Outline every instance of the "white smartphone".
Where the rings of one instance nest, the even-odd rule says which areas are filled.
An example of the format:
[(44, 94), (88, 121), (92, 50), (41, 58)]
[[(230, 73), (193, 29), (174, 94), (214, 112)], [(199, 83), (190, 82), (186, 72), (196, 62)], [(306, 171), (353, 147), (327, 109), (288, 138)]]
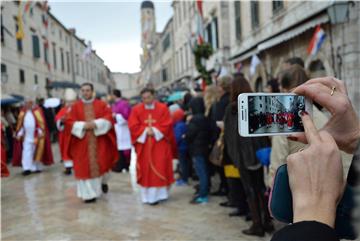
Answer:
[(303, 132), (304, 130), (300, 115), (301, 111), (307, 111), (311, 117), (312, 115), (312, 101), (304, 96), (300, 96), (292, 93), (246, 93), (238, 95), (238, 125), (239, 134), (244, 137), (263, 136), (288, 135), (292, 133)]

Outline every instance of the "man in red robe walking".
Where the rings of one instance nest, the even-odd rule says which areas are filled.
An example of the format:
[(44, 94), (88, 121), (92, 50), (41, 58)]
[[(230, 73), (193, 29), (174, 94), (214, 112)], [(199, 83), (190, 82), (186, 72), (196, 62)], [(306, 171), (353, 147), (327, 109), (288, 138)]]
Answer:
[(68, 145), (65, 144), (70, 141), (71, 135), (71, 131), (69, 128), (65, 129), (65, 121), (71, 109), (72, 104), (76, 101), (77, 96), (75, 91), (73, 89), (67, 88), (69, 89), (66, 89), (64, 94), (65, 106), (62, 108), (60, 110), (55, 117), (55, 120), (58, 131), (59, 143), (59, 147), (62, 161), (63, 161), (65, 169), (64, 174), (67, 175), (71, 175), (72, 171), (73, 163), (71, 159), (68, 154)]
[(73, 160), (74, 168), (74, 173), (77, 180), (77, 196), (82, 199), (87, 203), (95, 202), (97, 198), (101, 196), (101, 192), (108, 193), (108, 187), (107, 181), (108, 177), (108, 173), (112, 168), (118, 158), (115, 132), (113, 126), (112, 112), (105, 102), (94, 98), (94, 89), (92, 83), (84, 83), (81, 87), (81, 99), (73, 104), (65, 122), (65, 129), (69, 128), (71, 135), (70, 141), (68, 143), (68, 151), (69, 157)]
[(131, 134), (131, 138), (137, 154), (137, 182), (141, 187), (141, 194), (142, 202), (152, 205), (157, 205), (160, 201), (168, 200), (168, 190), (170, 186), (174, 181), (172, 165), (173, 153), (172, 149), (173, 127), (169, 111), (167, 106), (155, 100), (153, 89), (146, 88), (141, 91), (142, 103), (134, 107), (128, 121)]

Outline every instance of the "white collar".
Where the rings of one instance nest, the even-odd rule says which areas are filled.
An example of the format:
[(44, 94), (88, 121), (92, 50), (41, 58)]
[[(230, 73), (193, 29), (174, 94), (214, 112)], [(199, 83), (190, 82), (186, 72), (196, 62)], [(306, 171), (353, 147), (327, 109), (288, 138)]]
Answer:
[(92, 103), (93, 102), (95, 98), (94, 97), (89, 100), (85, 100), (84, 98), (81, 98), (82, 102), (86, 104)]
[(151, 103), (153, 104), (148, 105), (144, 104), (146, 110), (147, 109), (155, 109), (155, 102)]

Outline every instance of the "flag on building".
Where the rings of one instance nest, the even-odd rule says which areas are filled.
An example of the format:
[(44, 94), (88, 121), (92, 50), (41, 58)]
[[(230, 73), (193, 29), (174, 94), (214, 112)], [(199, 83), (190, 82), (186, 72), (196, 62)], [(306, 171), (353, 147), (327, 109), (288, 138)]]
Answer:
[(307, 50), (307, 53), (310, 55), (314, 56), (317, 54), (321, 47), (326, 37), (325, 31), (318, 25), (315, 30), (314, 34), (310, 42), (310, 44)]
[(250, 76), (252, 76), (256, 73), (256, 69), (257, 67), (261, 62), (257, 55), (255, 53), (252, 57), (250, 67)]
[(92, 51), (92, 45), (91, 41), (88, 41), (88, 42), (87, 46), (82, 55), (82, 59), (84, 60), (88, 59), (91, 55)]
[(203, 19), (202, 4), (202, 0), (197, 0), (196, 3), (196, 13), (197, 29), (196, 36), (197, 40), (197, 44), (202, 44), (203, 42)]
[(20, 1), (18, 12), (17, 20), (17, 24), (16, 39), (21, 40), (24, 38), (24, 32), (23, 23), (22, 12), (21, 3)]

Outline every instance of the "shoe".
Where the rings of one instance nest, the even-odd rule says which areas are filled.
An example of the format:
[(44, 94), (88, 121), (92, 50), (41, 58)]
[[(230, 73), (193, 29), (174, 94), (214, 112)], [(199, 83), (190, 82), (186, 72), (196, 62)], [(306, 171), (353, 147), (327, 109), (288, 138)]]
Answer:
[(206, 197), (197, 197), (195, 198), (189, 203), (194, 204), (204, 204), (208, 203), (208, 198)]
[(238, 209), (228, 214), (230, 218), (231, 217), (235, 217), (244, 216), (246, 215), (246, 212), (244, 211), (242, 211)]
[(70, 167), (68, 167), (64, 170), (64, 174), (67, 175), (71, 175), (72, 173), (72, 168)]
[(26, 170), (22, 172), (23, 177), (24, 176), (27, 176), (31, 174), (32, 172), (30, 170)]
[(270, 233), (274, 232), (275, 229), (273, 223), (271, 222), (266, 222), (268, 223), (264, 223), (263, 226), (265, 232)]
[(219, 205), (223, 207), (235, 208), (238, 206), (230, 203), (231, 202), (226, 201), (219, 204)]
[(215, 192), (210, 193), (210, 195), (215, 196), (226, 196), (227, 195), (226, 192), (220, 190)]
[(40, 170), (35, 170), (37, 171), (32, 171), (32, 173), (37, 174), (42, 173), (42, 171)]
[(262, 226), (261, 225), (257, 225), (253, 224), (249, 229), (243, 230), (242, 231), (243, 234), (253, 236), (264, 237), (265, 233), (265, 232)]
[(187, 186), (188, 183), (181, 179), (178, 179), (176, 182), (176, 186)]
[(155, 206), (159, 204), (159, 201), (155, 201), (157, 202), (149, 203), (150, 206)]
[(94, 199), (90, 199), (84, 200), (84, 203), (95, 203), (96, 202), (96, 198), (92, 198)]
[(102, 192), (104, 193), (108, 193), (108, 188), (109, 190), (108, 185), (109, 184), (102, 184), (101, 189), (102, 187)]

